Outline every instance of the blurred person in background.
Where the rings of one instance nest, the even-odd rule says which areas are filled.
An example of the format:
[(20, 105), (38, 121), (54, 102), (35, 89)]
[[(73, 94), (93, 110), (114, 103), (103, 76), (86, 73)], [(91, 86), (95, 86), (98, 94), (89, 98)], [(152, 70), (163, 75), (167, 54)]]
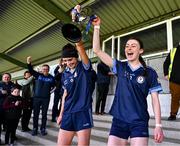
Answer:
[(34, 95), (34, 78), (29, 71), (25, 71), (24, 74), (24, 79), (20, 82), (19, 83), (22, 87), (22, 91), (23, 105), (23, 109), (21, 121), (22, 132), (27, 132), (32, 130), (28, 127), (31, 116), (32, 110), (32, 99)]
[(170, 116), (168, 118), (169, 122), (170, 121), (176, 120), (176, 116), (178, 112), (180, 105), (180, 67), (180, 45), (176, 46), (178, 47), (172, 49), (165, 60), (163, 66), (165, 79), (169, 81), (169, 87), (171, 95), (171, 101)]
[(47, 134), (46, 128), (47, 118), (47, 114), (50, 100), (50, 96), (55, 86), (55, 81), (54, 77), (50, 74), (49, 73), (50, 68), (49, 65), (46, 64), (42, 65), (42, 73), (38, 72), (34, 70), (31, 64), (32, 60), (30, 55), (28, 58), (27, 56), (27, 63), (29, 72), (34, 76), (35, 80), (35, 84), (33, 102), (33, 125), (32, 136), (34, 136), (38, 134), (38, 124), (40, 109), (42, 110), (42, 120), (40, 130), (42, 136), (48, 135)]

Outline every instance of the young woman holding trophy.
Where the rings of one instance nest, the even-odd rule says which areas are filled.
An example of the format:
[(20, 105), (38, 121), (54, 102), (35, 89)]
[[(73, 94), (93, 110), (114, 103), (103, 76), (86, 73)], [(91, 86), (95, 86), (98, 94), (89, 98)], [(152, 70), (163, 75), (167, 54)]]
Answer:
[[(71, 24), (65, 24), (62, 28), (62, 32), (65, 38), (77, 46), (75, 46), (69, 43), (63, 47), (62, 51), (62, 55), (61, 57), (63, 61), (66, 65), (66, 68), (62, 74), (62, 83), (64, 91), (62, 109), (57, 121), (60, 127), (58, 138), (58, 146), (71, 145), (73, 137), (77, 134), (77, 139), (78, 145), (84, 145), (88, 146), (90, 142), (91, 127), (93, 127), (92, 112), (92, 94), (93, 90), (92, 90), (94, 83), (92, 83), (92, 70), (93, 72), (92, 66), (90, 60), (87, 55), (83, 44), (81, 40), (81, 33), (79, 29), (75, 25)], [(80, 54), (81, 61), (77, 60)], [(67, 32), (71, 31), (71, 33)]]

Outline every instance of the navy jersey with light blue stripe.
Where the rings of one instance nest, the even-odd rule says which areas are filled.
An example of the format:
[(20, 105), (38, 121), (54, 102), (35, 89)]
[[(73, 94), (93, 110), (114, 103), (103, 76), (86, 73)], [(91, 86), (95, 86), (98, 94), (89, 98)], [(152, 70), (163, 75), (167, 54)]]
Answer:
[(158, 92), (162, 90), (160, 83), (158, 83), (157, 78), (158, 78), (157, 74), (153, 68), (147, 67), (147, 76), (144, 77), (144, 70), (143, 66), (140, 66), (134, 70), (133, 70), (128, 62), (122, 62), (117, 60), (113, 60), (113, 71), (117, 76), (117, 83), (114, 101), (112, 106), (110, 112), (114, 117), (122, 121), (129, 123), (141, 121), (143, 121), (147, 122), (149, 119), (149, 115), (147, 109), (147, 101), (146, 99), (148, 95), (148, 93), (157, 92)]
[(92, 67), (90, 61), (88, 65), (83, 64), (82, 62), (78, 62), (78, 64), (73, 73), (67, 68), (65, 70), (62, 75), (62, 83), (64, 88), (67, 89), (67, 93), (68, 93), (67, 97), (65, 99), (64, 109), (64, 113), (72, 113), (80, 111), (84, 111), (87, 110), (92, 107), (92, 96), (90, 82), (91, 84), (91, 76), (89, 72), (91, 71)]

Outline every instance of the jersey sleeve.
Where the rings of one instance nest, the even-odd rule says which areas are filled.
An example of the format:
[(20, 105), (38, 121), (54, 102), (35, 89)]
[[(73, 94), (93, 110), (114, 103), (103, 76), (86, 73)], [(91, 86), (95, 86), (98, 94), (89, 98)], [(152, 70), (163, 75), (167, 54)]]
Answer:
[(162, 90), (162, 88), (160, 82), (158, 82), (158, 76), (155, 70), (151, 70), (148, 75), (150, 76), (149, 79), (149, 93), (157, 92), (161, 92)]
[(83, 68), (86, 70), (90, 70), (91, 68), (91, 64), (90, 59), (88, 63), (89, 64), (84, 64), (82, 61)]

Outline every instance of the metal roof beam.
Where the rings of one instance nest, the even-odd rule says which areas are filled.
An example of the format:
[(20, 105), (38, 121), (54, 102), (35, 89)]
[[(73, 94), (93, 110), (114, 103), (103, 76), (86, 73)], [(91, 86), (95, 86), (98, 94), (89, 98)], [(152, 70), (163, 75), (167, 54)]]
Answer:
[(18, 66), (25, 68), (27, 68), (27, 65), (24, 63), (20, 61), (5, 54), (4, 53), (0, 53), (0, 58), (1, 58), (10, 62)]

